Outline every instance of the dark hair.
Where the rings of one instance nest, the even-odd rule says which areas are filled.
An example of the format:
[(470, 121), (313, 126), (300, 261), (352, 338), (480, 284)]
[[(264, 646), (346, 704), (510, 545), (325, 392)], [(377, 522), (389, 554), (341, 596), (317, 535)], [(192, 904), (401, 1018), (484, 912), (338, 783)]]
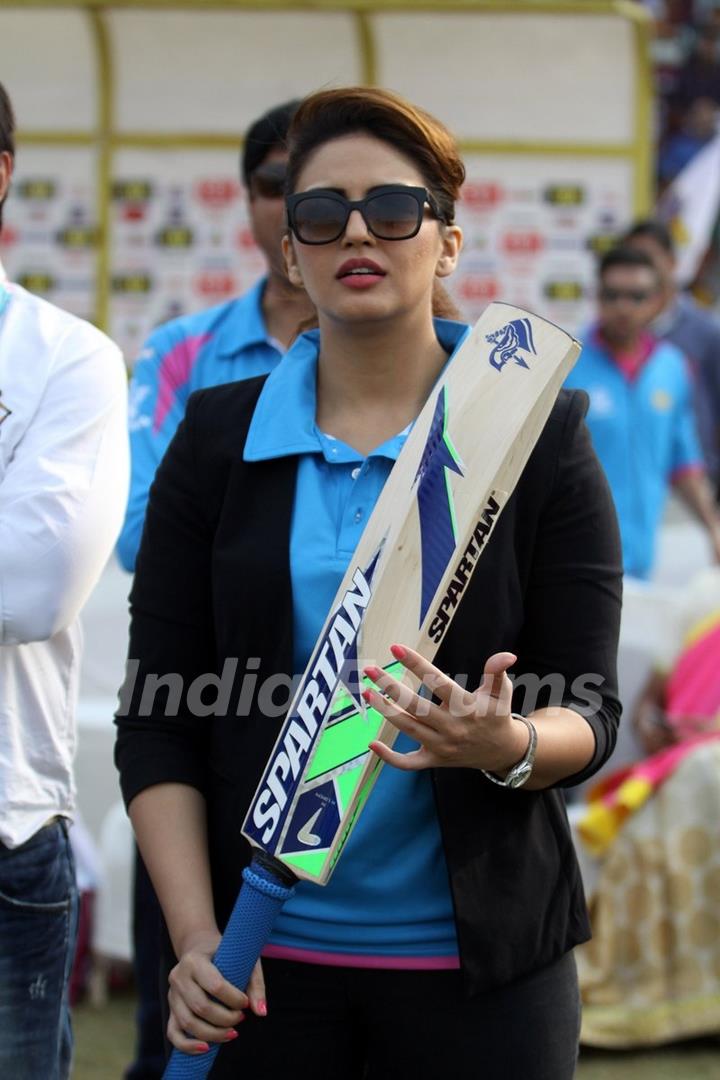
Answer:
[(288, 193), (294, 192), (301, 169), (316, 148), (333, 139), (352, 133), (365, 132), (390, 144), (415, 163), (436, 200), (444, 222), (451, 223), (454, 219), (455, 202), (465, 177), (465, 169), (454, 138), (445, 126), (428, 113), (394, 93), (378, 88), (350, 87), (317, 92), (304, 99), (299, 105), (290, 128), (288, 139), (290, 154), (286, 187)]
[(627, 247), (619, 246), (608, 251), (601, 259), (599, 265), (598, 275), (601, 280), (607, 271), (615, 267), (638, 267), (651, 270), (654, 276), (658, 278), (658, 271), (652, 259), (646, 252)]
[(9, 96), (1, 82), (0, 85), (0, 152), (7, 152), (14, 157), (15, 151), (14, 137), (15, 129), (15, 118), (11, 102)]
[(285, 147), (289, 128), (299, 104), (299, 99), (294, 99), (271, 109), (253, 123), (245, 136), (242, 153), (241, 166), (243, 180), (247, 188), (254, 171), (262, 164), (273, 149)]
[(653, 241), (669, 255), (674, 257), (675, 251), (675, 245), (669, 228), (662, 222), (656, 219), (643, 219), (633, 224), (627, 231), (622, 239), (623, 244), (633, 240), (647, 238)]
[[(0, 152), (7, 152), (14, 160), (15, 152), (15, 144), (14, 140), (15, 128), (15, 116), (9, 96), (1, 82), (0, 85)], [(2, 210), (5, 199), (3, 197), (0, 201), (0, 229), (2, 226)]]

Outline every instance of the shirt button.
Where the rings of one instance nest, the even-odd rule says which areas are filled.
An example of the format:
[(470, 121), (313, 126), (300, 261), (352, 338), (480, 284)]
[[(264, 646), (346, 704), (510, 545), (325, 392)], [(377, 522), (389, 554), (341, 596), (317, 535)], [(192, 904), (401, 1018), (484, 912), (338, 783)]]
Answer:
[(355, 523), (359, 523), (362, 519), (364, 515), (362, 508), (358, 508), (354, 516)]
[(356, 480), (360, 474), (361, 470), (361, 466), (356, 466), (358, 467), (353, 468), (351, 472), (351, 479)]

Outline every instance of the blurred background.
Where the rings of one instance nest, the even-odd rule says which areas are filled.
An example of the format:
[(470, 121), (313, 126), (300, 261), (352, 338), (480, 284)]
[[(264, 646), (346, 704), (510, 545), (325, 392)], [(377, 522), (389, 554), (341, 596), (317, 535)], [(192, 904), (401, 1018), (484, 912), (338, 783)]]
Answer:
[[(457, 216), (465, 234), (464, 253), (449, 289), (467, 321), (474, 321), (495, 298), (528, 308), (578, 333), (594, 318), (597, 260), (636, 219), (654, 215), (667, 224), (676, 246), (678, 280), (713, 317), (720, 304), (720, 135), (720, 4), (711, 0), (532, 2), (330, 0), (81, 2), (0, 2), (0, 78), (13, 99), (19, 127), (17, 161), (0, 244), (0, 258), (11, 279), (103, 327), (122, 347), (130, 371), (149, 331), (164, 321), (235, 297), (257, 281), (265, 267), (252, 235), (239, 169), (243, 132), (271, 106), (323, 86), (361, 83), (388, 86), (439, 116), (460, 141), (468, 174)], [(78, 1080), (118, 1079), (132, 1058), (134, 998), (129, 974), (132, 844), (112, 765), (113, 711), (125, 660), (128, 577), (113, 561), (84, 614), (86, 637), (77, 775), (81, 822), (74, 831), (86, 901), (84, 927), (75, 980)], [(720, 1077), (720, 893), (712, 887), (702, 909), (709, 932), (708, 981), (683, 984), (677, 996), (691, 1022), (680, 1022), (664, 992), (658, 994), (652, 1023), (632, 1014), (633, 989), (628, 975), (621, 1007), (629, 1021), (618, 1025), (613, 994), (588, 967), (580, 1077)], [(627, 580), (620, 666), (621, 691), (630, 717), (649, 672), (677, 635), (677, 611), (691, 579), (713, 560), (705, 533), (671, 500), (663, 523), (656, 566), (650, 581)], [(626, 722), (612, 767), (642, 759), (643, 748)], [(591, 910), (602, 862), (578, 839)], [(712, 864), (717, 882), (720, 865), (716, 839)]]

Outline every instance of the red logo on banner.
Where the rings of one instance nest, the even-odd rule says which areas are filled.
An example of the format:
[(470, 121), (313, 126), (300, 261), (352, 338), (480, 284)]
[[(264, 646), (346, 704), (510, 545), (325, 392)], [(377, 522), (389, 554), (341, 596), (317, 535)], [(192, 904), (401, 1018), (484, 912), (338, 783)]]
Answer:
[(499, 282), (494, 278), (481, 275), (467, 275), (461, 280), (458, 291), (462, 299), (468, 301), (485, 301), (490, 302), (498, 298), (499, 292)]
[(122, 207), (121, 215), (123, 220), (129, 222), (136, 222), (143, 221), (146, 216), (146, 208), (144, 203), (127, 203)]
[(509, 231), (504, 235), (502, 241), (502, 247), (507, 254), (518, 255), (531, 255), (536, 254), (543, 248), (543, 238), (541, 234), (531, 231), (518, 231)]
[(240, 191), (240, 185), (238, 181), (227, 179), (209, 179), (198, 182), (196, 186), (196, 195), (199, 201), (213, 208), (222, 208), (227, 206), (239, 197)]
[(234, 295), (237, 291), (237, 283), (233, 274), (228, 272), (206, 272), (197, 278), (195, 284), (196, 291), (204, 297), (222, 299)]
[(502, 200), (504, 193), (500, 185), (493, 182), (475, 182), (469, 181), (464, 184), (461, 193), (461, 201), (471, 209), (487, 209), (495, 206)]
[(20, 235), (18, 230), (9, 225), (5, 225), (0, 236), (0, 245), (4, 248), (8, 249), (18, 242)]
[(244, 227), (239, 230), (237, 234), (237, 246), (242, 249), (247, 250), (252, 250), (256, 248), (256, 244), (250, 227)]

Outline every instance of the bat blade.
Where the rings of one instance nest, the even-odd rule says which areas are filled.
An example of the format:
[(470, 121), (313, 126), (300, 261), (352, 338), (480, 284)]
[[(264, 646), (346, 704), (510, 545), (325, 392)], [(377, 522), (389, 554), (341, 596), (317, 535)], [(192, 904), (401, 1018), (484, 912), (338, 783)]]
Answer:
[(477, 563), (552, 408), (557, 393), (579, 353), (579, 345), (563, 331), (544, 320), (504, 304), (492, 304), (461, 345), (424, 406), (385, 485), (348, 568), (243, 825), (243, 834), (252, 844), (275, 856), (299, 877), (325, 885), (381, 767), (367, 743), (376, 737), (391, 746), (397, 731), (363, 702), (361, 670), (368, 664), (389, 668), (394, 664), (389, 645), (400, 640), (432, 660), (445, 635)]

